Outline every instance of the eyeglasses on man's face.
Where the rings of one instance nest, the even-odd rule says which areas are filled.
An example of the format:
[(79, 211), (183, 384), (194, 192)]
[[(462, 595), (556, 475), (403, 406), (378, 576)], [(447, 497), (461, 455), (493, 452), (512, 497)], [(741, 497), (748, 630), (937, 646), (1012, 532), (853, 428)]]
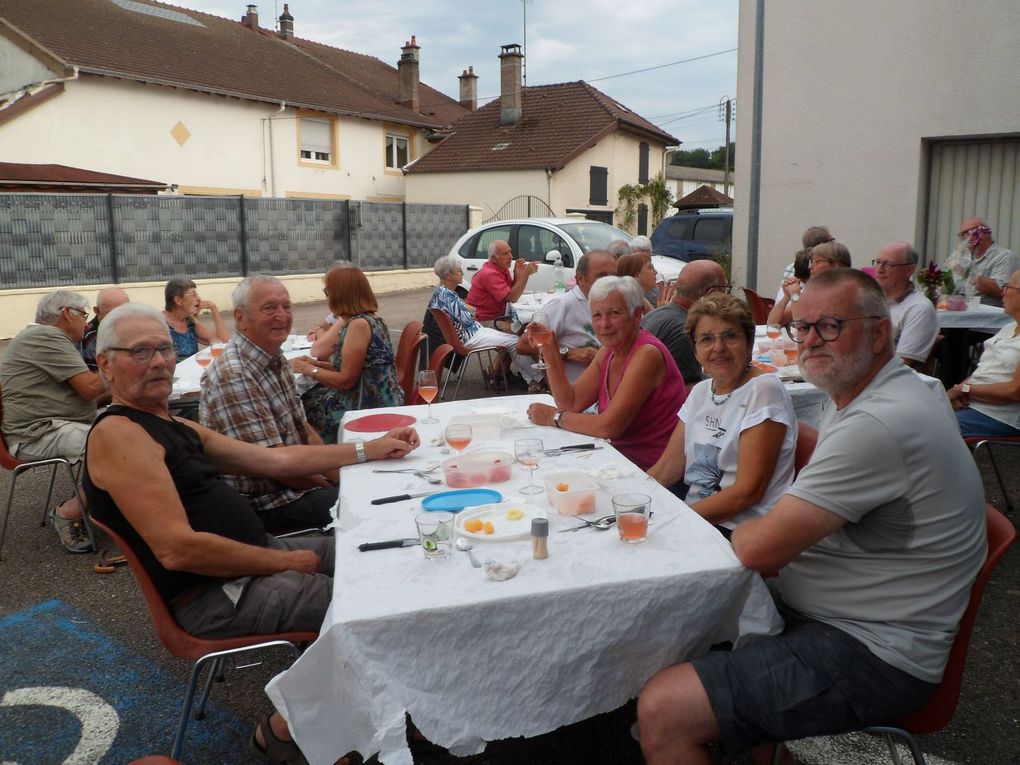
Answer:
[(727, 284), (713, 284), (707, 288), (705, 294), (719, 293), (723, 293), (730, 294), (732, 289), (732, 284)]
[(882, 269), (909, 266), (914, 265), (911, 263), (894, 263), (890, 261), (878, 259), (873, 259), (871, 262), (876, 269)]
[(68, 306), (64, 310), (70, 311), (80, 316), (83, 320), (87, 320), (89, 314), (87, 310), (76, 307)]
[(841, 334), (844, 324), (851, 321), (869, 319), (878, 319), (882, 317), (871, 315), (872, 316), (853, 317), (842, 319), (831, 317), (823, 316), (814, 322), (808, 322), (801, 320), (794, 320), (785, 325), (788, 333), (793, 340), (798, 343), (803, 343), (813, 327), (820, 340), (827, 342), (835, 341)]
[(128, 352), (134, 361), (140, 364), (146, 364), (150, 363), (154, 355), (158, 352), (165, 361), (170, 361), (176, 359), (176, 350), (172, 344), (164, 344), (157, 346), (139, 345), (131, 347), (111, 347), (107, 350)]
[(721, 339), (724, 344), (728, 346), (732, 346), (739, 343), (743, 335), (737, 331), (732, 329), (728, 329), (717, 332), (706, 332), (699, 335), (695, 338), (695, 344), (698, 349), (703, 350), (709, 349), (715, 345), (717, 339)]

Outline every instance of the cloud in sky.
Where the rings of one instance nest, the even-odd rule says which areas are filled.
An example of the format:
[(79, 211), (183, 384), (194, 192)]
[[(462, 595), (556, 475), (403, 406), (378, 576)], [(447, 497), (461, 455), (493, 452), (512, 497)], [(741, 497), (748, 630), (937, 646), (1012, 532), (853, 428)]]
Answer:
[[(499, 97), (499, 46), (514, 43), (527, 44), (526, 76), (529, 85), (602, 78), (736, 48), (738, 0), (586, 0), (582, 4), (553, 0), (491, 0), (323, 0), (288, 0), (297, 36), (376, 57), (395, 66), (403, 43), (415, 35), (421, 47), (421, 80), (454, 98), (458, 97), (458, 75), (470, 65), (478, 76), (479, 100)], [(631, 75), (592, 82), (594, 86), (684, 141), (685, 148), (714, 148), (724, 142), (724, 126), (714, 108), (697, 115), (682, 117), (683, 113), (716, 104), (725, 96), (735, 97), (737, 56), (735, 52)], [(245, 13), (246, 0), (177, 0), (177, 5), (238, 20)], [(283, 7), (282, 0), (257, 1), (261, 25), (271, 29)]]

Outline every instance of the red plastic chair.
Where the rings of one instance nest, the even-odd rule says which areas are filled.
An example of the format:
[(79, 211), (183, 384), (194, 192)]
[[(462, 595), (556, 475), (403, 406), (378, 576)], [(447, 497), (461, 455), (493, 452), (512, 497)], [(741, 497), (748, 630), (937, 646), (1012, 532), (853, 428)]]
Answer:
[[(992, 571), (1016, 539), (1016, 530), (1008, 519), (991, 505), (986, 505), (988, 548), (986, 559), (975, 580), (967, 606), (954, 639), (942, 680), (926, 704), (894, 725), (886, 726), (871, 726), (863, 730), (884, 736), (894, 763), (900, 763), (894, 744), (895, 737), (907, 743), (915, 765), (925, 765), (925, 759), (914, 734), (933, 733), (946, 727), (951, 721), (959, 700), (967, 652), (979, 605)], [(777, 744), (773, 761), (779, 764), (783, 745)]]
[[(472, 354), (477, 355), (479, 366), (483, 381), (488, 388), (488, 385), (480, 354), (486, 354), (491, 367), (492, 358), (491, 353), (501, 351), (500, 346), (491, 346), (472, 349), (468, 349), (459, 338), (447, 313), (437, 308), (429, 308), (443, 335), (446, 344), (451, 345), (455, 353), (464, 357), (464, 361), (461, 365), (458, 372), (448, 374), (440, 392), (440, 398), (445, 396), (446, 386), (455, 373), (457, 378), (457, 387), (454, 394), (454, 400), (459, 394), (459, 390), (467, 365), (467, 360)], [(504, 388), (508, 389), (508, 381), (504, 370), (503, 375)]]
[[(0, 466), (13, 473), (4, 509), (3, 525), (0, 529), (0, 555), (2, 551), (10, 512), (18, 478), (24, 472), (43, 467), (51, 467), (49, 486), (43, 508), (43, 513), (41, 525), (45, 526), (57, 472), (61, 464), (65, 467), (73, 492), (77, 484), (71, 462), (65, 458), (57, 457), (33, 461), (26, 461), (16, 458), (9, 451), (5, 440), (0, 430)], [(87, 517), (83, 516), (83, 522), (93, 550), (97, 550), (92, 530)], [(2, 389), (0, 389), (0, 427), (2, 427), (3, 412)]]
[(762, 298), (757, 292), (752, 289), (744, 287), (743, 290), (747, 304), (757, 325), (763, 325), (767, 323), (768, 313)]
[(195, 719), (201, 719), (214, 678), (218, 675), (225, 657), (272, 647), (283, 647), (289, 650), (295, 659), (300, 655), (299, 645), (313, 642), (318, 636), (318, 632), (294, 632), (248, 635), (225, 638), (199, 638), (186, 633), (177, 623), (136, 554), (120, 535), (93, 517), (92, 523), (109, 536), (125, 557), (139, 585), (151, 615), (157, 636), (164, 647), (172, 656), (194, 662), (171, 753), (172, 760), (180, 759), (186, 726), (189, 720), (198, 681), (204, 666), (210, 662), (211, 667), (205, 687), (195, 712)]
[(416, 320), (410, 322), (403, 328), (395, 354), (395, 366), (398, 379), (403, 390), (405, 403), (412, 403), (411, 397), (414, 390), (417, 365), (416, 361), (419, 347), (425, 340), (427, 336), (422, 333), (422, 322)]

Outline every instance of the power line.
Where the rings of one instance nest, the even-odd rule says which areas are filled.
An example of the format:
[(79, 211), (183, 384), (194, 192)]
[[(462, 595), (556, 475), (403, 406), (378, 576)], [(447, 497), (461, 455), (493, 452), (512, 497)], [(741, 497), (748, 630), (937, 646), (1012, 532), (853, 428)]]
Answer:
[(589, 83), (601, 81), (660, 69), (705, 59), (738, 51), (737, 48), (733, 48), (721, 51), (665, 64), (645, 68), (628, 72), (600, 77), (586, 80)]

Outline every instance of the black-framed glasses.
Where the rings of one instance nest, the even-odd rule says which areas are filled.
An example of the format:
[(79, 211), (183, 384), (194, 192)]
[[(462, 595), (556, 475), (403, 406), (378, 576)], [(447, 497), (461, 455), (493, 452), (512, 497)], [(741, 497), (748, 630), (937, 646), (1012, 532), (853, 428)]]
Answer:
[(732, 290), (732, 284), (715, 284), (707, 287), (705, 294), (711, 294), (716, 292), (721, 293), (730, 294)]
[(801, 320), (796, 320), (786, 323), (785, 328), (794, 342), (803, 343), (813, 327), (820, 340), (827, 342), (835, 341), (840, 335), (844, 324), (850, 321), (869, 319), (880, 319), (880, 316), (871, 315), (841, 319), (825, 316), (820, 317), (816, 322), (808, 322)]
[(176, 348), (171, 344), (163, 344), (158, 346), (153, 346), (141, 345), (130, 347), (110, 347), (106, 350), (129, 352), (134, 361), (140, 364), (149, 364), (154, 354), (158, 352), (166, 362), (176, 359)]
[(706, 332), (697, 336), (695, 340), (695, 345), (700, 349), (708, 349), (715, 345), (716, 339), (721, 339), (726, 346), (737, 345), (744, 336), (738, 331), (732, 329), (728, 329), (717, 332)]
[(1009, 284), (1004, 284), (1001, 289), (1003, 295), (1009, 290), (1016, 290), (1020, 291), (1020, 286), (1016, 286)]
[(915, 265), (912, 263), (893, 263), (885, 260), (873, 259), (871, 262), (874, 267), (878, 269), (901, 267)]

